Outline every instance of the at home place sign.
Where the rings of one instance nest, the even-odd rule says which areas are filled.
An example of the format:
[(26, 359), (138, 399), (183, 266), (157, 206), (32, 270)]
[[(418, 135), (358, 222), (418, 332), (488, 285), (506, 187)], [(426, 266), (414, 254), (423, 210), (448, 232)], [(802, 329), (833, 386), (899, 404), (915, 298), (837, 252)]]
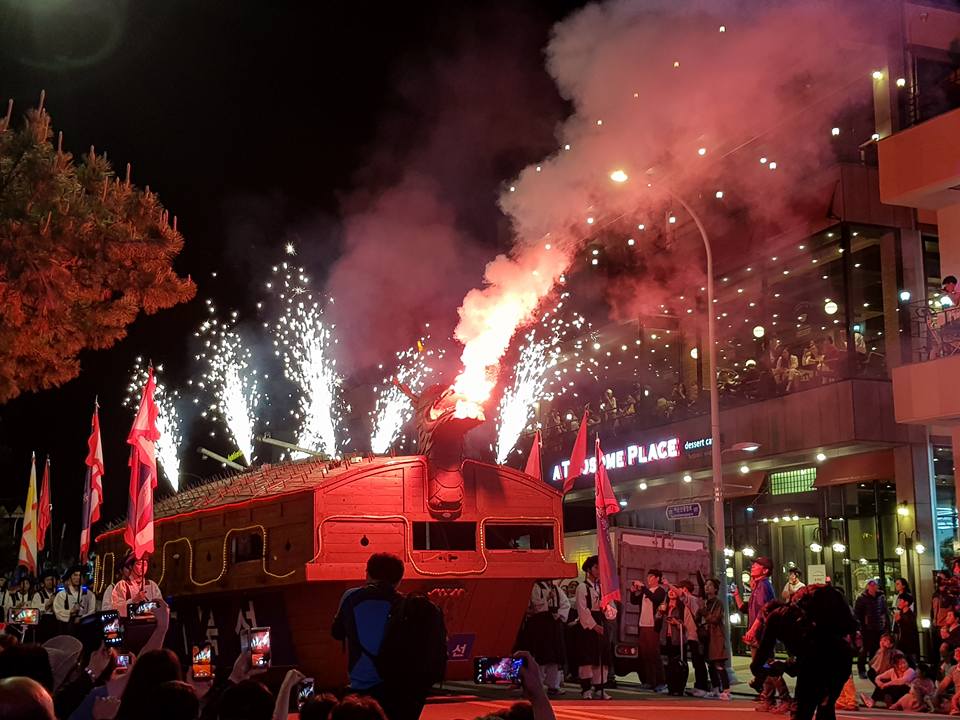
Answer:
[[(609, 470), (614, 470), (636, 465), (643, 465), (681, 457), (682, 451), (687, 451), (709, 447), (711, 443), (709, 438), (703, 438), (686, 442), (682, 446), (678, 437), (672, 437), (642, 445), (632, 444), (622, 449), (615, 450), (605, 454), (604, 461), (605, 467)], [(552, 471), (552, 481), (560, 482), (567, 477), (569, 469), (569, 460), (556, 464)], [(582, 475), (593, 475), (596, 471), (596, 455), (590, 455), (585, 461), (582, 471)]]

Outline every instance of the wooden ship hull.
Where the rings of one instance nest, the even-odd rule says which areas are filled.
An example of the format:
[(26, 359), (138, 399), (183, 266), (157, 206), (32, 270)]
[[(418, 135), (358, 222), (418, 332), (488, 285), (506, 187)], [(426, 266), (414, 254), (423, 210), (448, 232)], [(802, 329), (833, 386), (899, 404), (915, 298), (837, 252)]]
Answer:
[[(171, 600), (180, 628), (176, 640), (186, 646), (208, 639), (214, 643), (221, 664), (231, 663), (239, 651), (238, 630), (245, 626), (271, 626), (274, 666), (297, 665), (322, 688), (342, 687), (347, 682), (345, 649), (330, 637), (331, 624), (343, 592), (364, 583), (366, 561), (373, 552), (393, 552), (405, 561), (401, 592), (425, 592), (445, 613), (449, 641), (448, 679), (469, 679), (474, 656), (510, 654), (529, 599), (533, 580), (576, 576), (577, 568), (563, 557), (562, 497), (552, 487), (517, 470), (468, 460), (438, 473), (425, 456), (356, 458), (334, 464), (313, 459), (263, 467), (174, 495), (156, 504), (155, 551), (150, 561), (150, 575)], [(120, 528), (98, 536), (94, 586), (98, 591), (111, 580), (125, 550)], [(453, 491), (454, 499), (438, 507), (431, 492), (439, 474), (446, 493)]]

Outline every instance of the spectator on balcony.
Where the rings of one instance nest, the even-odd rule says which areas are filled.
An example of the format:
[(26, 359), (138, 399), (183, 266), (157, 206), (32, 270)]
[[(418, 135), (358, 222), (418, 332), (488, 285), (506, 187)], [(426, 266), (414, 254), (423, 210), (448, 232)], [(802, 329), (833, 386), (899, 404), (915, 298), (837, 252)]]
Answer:
[(637, 413), (637, 401), (632, 393), (628, 393), (623, 403), (622, 416), (631, 416)]
[(816, 340), (812, 339), (805, 348), (802, 355), (801, 364), (802, 369), (810, 373), (815, 377), (820, 376), (824, 358), (817, 344)]
[(608, 421), (617, 417), (618, 404), (616, 398), (612, 389), (608, 388), (605, 392), (601, 402), (601, 409), (603, 413), (603, 420)]
[(677, 407), (684, 407), (688, 405), (690, 401), (685, 384), (682, 382), (678, 382), (674, 384), (672, 392), (671, 399)]
[[(944, 278), (943, 279), (941, 287), (945, 295), (950, 301), (949, 306), (956, 307), (960, 306), (960, 289), (958, 289), (958, 281), (955, 275), (949, 275)], [(941, 297), (941, 304), (946, 305), (948, 304), (944, 303)]]
[(563, 418), (558, 408), (554, 408), (551, 412), (549, 422), (546, 429), (549, 434), (562, 433), (565, 429)]
[(797, 385), (799, 377), (799, 362), (797, 356), (791, 353), (785, 346), (777, 360), (774, 371), (774, 378), (779, 392), (784, 393), (792, 392), (797, 389)]
[(828, 336), (824, 342), (822, 348), (822, 355), (821, 374), (825, 381), (834, 379), (838, 376), (843, 358), (843, 354), (837, 346), (833, 336)]

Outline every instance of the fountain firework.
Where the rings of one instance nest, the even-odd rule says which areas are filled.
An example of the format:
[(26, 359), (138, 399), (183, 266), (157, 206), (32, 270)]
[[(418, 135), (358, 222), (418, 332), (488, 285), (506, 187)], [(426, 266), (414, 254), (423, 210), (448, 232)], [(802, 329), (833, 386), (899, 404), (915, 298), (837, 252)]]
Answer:
[(557, 361), (548, 351), (556, 342), (555, 335), (552, 339), (536, 340), (534, 329), (525, 336), (525, 344), (521, 346), (518, 360), (513, 370), (514, 378), (512, 385), (504, 391), (499, 406), (499, 419), (497, 425), (497, 462), (503, 465), (534, 412), (534, 405), (541, 398), (546, 382), (546, 370)]
[[(563, 292), (555, 306), (542, 314), (538, 326), (528, 332), (519, 351), (519, 358), (513, 370), (513, 383), (504, 392), (498, 407), (499, 413), (496, 448), (497, 462), (503, 464), (525, 429), (531, 429), (528, 424), (533, 417), (536, 403), (543, 399), (551, 400), (557, 395), (566, 392), (566, 386), (563, 380), (565, 370), (555, 369), (553, 378), (548, 377), (548, 370), (567, 358), (562, 354), (560, 343), (570, 332), (579, 332), (587, 323), (582, 315), (576, 313), (571, 317), (564, 317), (563, 310), (570, 293)], [(559, 384), (558, 390), (548, 390), (552, 384)], [(538, 331), (546, 337), (537, 340)]]
[(342, 379), (336, 369), (336, 361), (332, 356), (332, 347), (337, 344), (333, 325), (324, 321), (322, 306), (306, 289), (309, 279), (302, 268), (294, 270), (285, 262), (273, 268), (274, 273), (281, 276), (279, 280), (268, 283), (267, 288), (276, 291), (283, 304), (281, 315), (273, 327), (275, 354), (282, 359), (285, 376), (299, 387), (300, 393), (297, 410), (290, 411), (301, 423), (296, 442), (300, 446), (333, 456), (337, 453), (338, 439), (336, 433), (341, 421), (341, 413), (338, 392)]
[[(154, 399), (158, 410), (157, 425), (159, 437), (156, 443), (156, 453), (159, 466), (175, 491), (179, 491), (180, 463), (180, 446), (182, 442), (182, 420), (176, 404), (180, 397), (179, 392), (157, 378), (155, 388)], [(139, 394), (148, 378), (148, 367), (144, 366), (142, 357), (137, 357), (131, 370), (131, 375), (123, 405), (136, 412), (139, 402)], [(159, 365), (154, 368), (158, 376), (162, 371), (163, 366)]]
[(409, 387), (414, 393), (419, 393), (425, 386), (427, 377), (433, 373), (434, 369), (429, 363), (435, 359), (439, 360), (443, 357), (444, 351), (424, 348), (429, 337), (420, 339), (417, 345), (397, 353), (398, 364), (391, 378), (384, 378), (382, 386), (373, 388), (377, 395), (375, 408), (371, 413), (373, 428), (371, 435), (371, 451), (377, 454), (385, 454), (398, 438), (403, 427), (412, 417), (414, 410), (408, 397), (392, 382), (393, 378)]
[[(209, 389), (214, 399), (201, 414), (205, 418), (211, 412), (222, 418), (232, 439), (248, 466), (253, 461), (256, 417), (256, 411), (261, 399), (256, 370), (252, 366), (252, 353), (244, 344), (242, 339), (233, 326), (225, 324), (214, 317), (202, 324), (196, 336), (206, 336), (203, 351), (195, 359), (206, 360), (207, 366), (202, 380), (197, 383), (201, 389)], [(215, 311), (212, 301), (207, 300), (208, 310), (213, 315)], [(231, 318), (235, 323), (238, 313), (233, 312)]]

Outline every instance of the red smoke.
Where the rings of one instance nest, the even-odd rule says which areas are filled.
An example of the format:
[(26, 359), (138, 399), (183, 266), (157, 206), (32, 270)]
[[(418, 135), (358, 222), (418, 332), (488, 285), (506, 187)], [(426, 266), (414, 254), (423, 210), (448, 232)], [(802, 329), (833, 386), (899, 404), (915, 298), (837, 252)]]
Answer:
[[(556, 26), (546, 52), (548, 70), (575, 111), (559, 128), (557, 152), (522, 171), (501, 196), (501, 207), (509, 215), (516, 238), (512, 251), (488, 264), (483, 288), (466, 294), (455, 335), (464, 345), (462, 383), (482, 395), (517, 329), (533, 319), (534, 311), (579, 248), (599, 230), (624, 218), (649, 222), (666, 209), (682, 214), (669, 198), (672, 192), (707, 210), (719, 189), (728, 204), (738, 204), (743, 221), (753, 224), (781, 220), (795, 208), (810, 174), (831, 155), (831, 122), (857, 91), (869, 91), (870, 75), (888, 34), (874, 4), (829, 0), (772, 3), (692, 2), (624, 0), (589, 5)], [(615, 170), (621, 182), (610, 181)]]

